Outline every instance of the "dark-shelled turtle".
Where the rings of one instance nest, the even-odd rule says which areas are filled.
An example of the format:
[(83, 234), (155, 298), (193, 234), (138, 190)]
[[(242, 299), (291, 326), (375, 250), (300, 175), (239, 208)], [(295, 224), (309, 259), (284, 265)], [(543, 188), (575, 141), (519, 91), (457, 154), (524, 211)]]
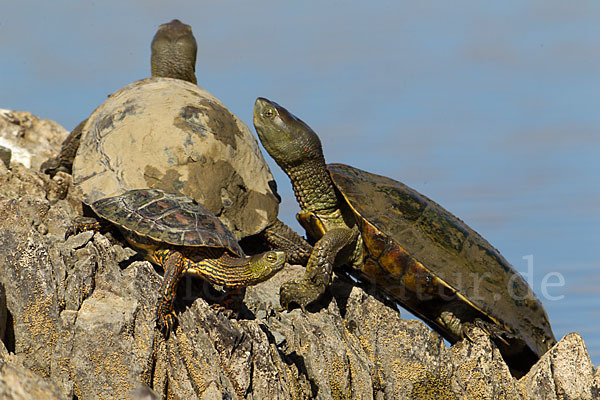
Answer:
[(79, 231), (92, 229), (99, 230), (106, 221), (119, 228), (126, 240), (149, 261), (163, 266), (165, 272), (156, 310), (157, 326), (168, 332), (174, 324), (175, 318), (173, 307), (178, 282), (184, 273), (195, 275), (211, 283), (229, 288), (239, 288), (249, 286), (266, 280), (283, 268), (286, 258), (285, 251), (272, 251), (249, 257), (245, 256), (232, 233), (206, 208), (192, 199), (167, 193), (156, 189), (142, 189), (129, 191), (117, 196), (101, 199), (89, 205), (101, 220), (82, 220), (66, 233), (67, 237)]
[(525, 371), (556, 342), (546, 312), (525, 281), (493, 246), (459, 219), (425, 196), (397, 181), (342, 164), (326, 164), (318, 136), (308, 125), (274, 102), (259, 97), (255, 104), (254, 123), (263, 146), (290, 178), (301, 210), (297, 217), (315, 245), (303, 280), (286, 282), (281, 289), (281, 303), (285, 308), (295, 303), (303, 307), (317, 300), (331, 282), (332, 266), (353, 265), (349, 272), (371, 284), (421, 318), (453, 344), (463, 336), (463, 323), (476, 322), (490, 331), (507, 362), (516, 371)]

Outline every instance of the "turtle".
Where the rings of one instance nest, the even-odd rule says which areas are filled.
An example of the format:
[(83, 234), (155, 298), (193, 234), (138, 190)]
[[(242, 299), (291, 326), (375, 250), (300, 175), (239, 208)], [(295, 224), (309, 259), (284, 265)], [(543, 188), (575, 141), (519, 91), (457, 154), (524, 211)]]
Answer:
[(128, 191), (120, 195), (103, 198), (89, 205), (99, 219), (81, 220), (68, 230), (64, 236), (68, 237), (84, 230), (101, 230), (111, 226), (116, 226), (130, 245), (140, 252), (147, 260), (164, 268), (164, 278), (160, 288), (156, 314), (157, 326), (168, 335), (176, 320), (173, 308), (177, 284), (181, 277), (185, 273), (197, 276), (213, 284), (224, 286), (230, 289), (237, 289), (263, 282), (282, 269), (286, 260), (286, 253), (278, 250), (247, 257), (233, 235), (214, 214), (205, 207), (189, 197), (175, 195), (156, 189), (137, 189)]
[(514, 372), (525, 371), (556, 342), (545, 310), (524, 279), (493, 246), (461, 220), (430, 199), (398, 181), (343, 164), (326, 164), (319, 137), (307, 124), (276, 103), (263, 98), (257, 98), (254, 111), (254, 124), (260, 140), (267, 151), (290, 178), (300, 209), (297, 219), (306, 230), (310, 242), (315, 243), (303, 279), (284, 283), (280, 290), (280, 302), (286, 309), (298, 304), (303, 308), (317, 300), (331, 282), (333, 266), (351, 265), (345, 271), (376, 288), (384, 296), (401, 305), (422, 319), (452, 344), (463, 338), (469, 323), (477, 324), (489, 332)]
[[(196, 84), (197, 80), (195, 73), (195, 68), (197, 52), (197, 44), (190, 26), (175, 18), (171, 22), (160, 25), (151, 43), (151, 77), (165, 77), (187, 81)], [(87, 119), (77, 125), (64, 141), (57, 157), (49, 159), (42, 163), (40, 168), (44, 173), (53, 176), (59, 172), (72, 173), (72, 166), (80, 141), (81, 134)]]
[[(291, 263), (305, 263), (312, 248), (304, 239), (277, 218), (279, 201), (275, 182), (254, 136), (243, 122), (227, 109), (223, 103), (207, 91), (196, 84), (193, 72), (196, 50), (191, 29), (177, 20), (158, 29), (152, 45), (152, 77), (134, 82), (115, 92), (88, 117), (81, 128), (81, 135), (72, 165), (73, 184), (82, 191), (84, 203), (90, 204), (102, 198), (115, 196), (132, 189), (155, 188), (176, 194), (189, 196), (205, 206), (223, 222), (238, 240), (251, 237), (260, 239), (261, 247), (286, 249)], [(164, 32), (180, 32), (177, 41), (166, 40)]]

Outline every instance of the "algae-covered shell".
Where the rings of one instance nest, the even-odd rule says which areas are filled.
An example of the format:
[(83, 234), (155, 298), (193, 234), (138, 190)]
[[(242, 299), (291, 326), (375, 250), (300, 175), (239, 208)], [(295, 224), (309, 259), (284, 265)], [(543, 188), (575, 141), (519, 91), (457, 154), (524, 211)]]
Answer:
[(102, 198), (118, 195), (132, 189), (157, 188), (167, 192), (189, 196), (205, 206), (231, 230), (237, 239), (260, 232), (277, 218), (278, 198), (274, 191), (274, 180), (254, 138), (247, 126), (226, 108), (222, 102), (200, 87), (182, 80), (167, 78), (149, 78), (132, 83), (114, 93), (91, 114), (84, 126), (80, 145), (73, 163), (73, 178), (76, 185), (81, 189), (88, 205)]
[(536, 355), (530, 358), (534, 361), (556, 343), (545, 310), (526, 282), (491, 244), (462, 221), (433, 201), (400, 182), (342, 164), (328, 164), (328, 169), (335, 185), (355, 215), (363, 240), (366, 257), (362, 271), (415, 314), (422, 318), (452, 342), (460, 338), (452, 337), (450, 332), (435, 320), (443, 310), (451, 311), (462, 320), (484, 319), (497, 325), (514, 336), (506, 339), (508, 344), (503, 352), (503, 356), (527, 357), (527, 353)]

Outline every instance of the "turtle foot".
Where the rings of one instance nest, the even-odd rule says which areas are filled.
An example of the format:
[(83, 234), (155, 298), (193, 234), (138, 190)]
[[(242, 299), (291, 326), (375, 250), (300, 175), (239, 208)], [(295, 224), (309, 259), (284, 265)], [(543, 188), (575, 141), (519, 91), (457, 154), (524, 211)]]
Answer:
[(162, 332), (165, 337), (168, 338), (169, 334), (174, 328), (177, 322), (177, 318), (174, 311), (164, 314), (166, 313), (161, 312), (160, 307), (157, 311), (156, 320), (156, 325), (160, 332)]
[(442, 311), (437, 319), (437, 322), (444, 327), (454, 336), (458, 339), (467, 338), (467, 340), (472, 341), (466, 333), (466, 326), (464, 326), (461, 320), (450, 311)]
[(70, 237), (85, 231), (93, 231), (98, 232), (103, 231), (104, 225), (96, 219), (91, 217), (77, 217), (74, 223), (69, 227), (67, 229), (64, 236), (65, 240)]
[(280, 289), (280, 303), (283, 308), (289, 310), (295, 305), (298, 305), (304, 312), (306, 306), (316, 301), (325, 290), (325, 287), (317, 286), (306, 280), (293, 280), (284, 283)]
[(476, 319), (473, 324), (478, 327), (488, 334), (492, 339), (495, 339), (501, 342), (506, 346), (510, 346), (509, 340), (519, 339), (518, 337), (512, 333), (504, 329), (497, 325), (480, 319)]
[(220, 313), (229, 319), (236, 319), (239, 317), (238, 312), (221, 304), (215, 303), (217, 304), (212, 304), (211, 303), (210, 308), (214, 310), (215, 312)]
[(245, 287), (237, 287), (235, 288), (227, 288), (222, 298), (216, 303), (210, 305), (211, 308), (217, 312), (222, 313), (226, 318), (231, 319), (235, 319), (239, 318), (240, 312), (243, 307), (243, 301), (245, 294)]
[[(443, 311), (437, 319), (437, 322), (443, 326), (454, 336), (459, 340), (464, 339), (472, 343), (474, 342), (473, 338), (469, 334), (469, 330), (477, 324), (470, 322), (463, 322), (460, 318), (450, 311)], [(481, 326), (478, 326), (488, 334), (489, 334), (487, 330)]]
[(476, 318), (473, 322), (463, 322), (455, 315), (449, 311), (443, 311), (436, 321), (441, 324), (456, 337), (460, 339), (465, 339), (473, 343), (473, 339), (469, 336), (469, 329), (474, 326), (479, 328), (482, 330), (493, 339), (497, 340), (508, 346), (509, 344), (508, 339), (514, 339), (515, 335), (507, 331), (496, 324)]

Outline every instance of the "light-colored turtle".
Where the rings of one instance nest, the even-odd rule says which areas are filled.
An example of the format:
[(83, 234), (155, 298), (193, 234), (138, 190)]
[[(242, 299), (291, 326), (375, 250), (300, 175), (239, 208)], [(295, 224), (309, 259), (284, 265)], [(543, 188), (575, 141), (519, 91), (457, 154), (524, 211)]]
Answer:
[[(197, 80), (195, 74), (195, 67), (197, 51), (197, 45), (190, 26), (175, 19), (168, 23), (160, 25), (153, 39), (151, 46), (151, 73), (153, 77), (166, 77), (183, 80), (196, 84)], [(41, 165), (40, 169), (53, 177), (57, 172), (72, 173), (72, 165), (78, 148), (83, 127), (88, 120), (84, 120), (72, 131), (62, 144), (61, 150), (55, 158), (48, 159)]]
[(135, 82), (110, 95), (77, 129), (81, 134), (73, 162), (72, 171), (74, 184), (80, 188), (88, 205), (102, 198), (118, 195), (133, 189), (155, 188), (193, 198), (205, 206), (229, 228), (238, 240), (244, 237), (261, 234), (271, 247), (285, 249), (291, 262), (301, 263), (306, 261), (311, 248), (302, 238), (277, 219), (279, 200), (272, 175), (259, 149), (257, 141), (245, 124), (229, 111), (224, 104), (208, 92), (195, 84), (194, 66), (196, 53), (196, 44), (189, 26), (173, 21), (160, 27), (152, 43), (152, 77)]
[(246, 126), (215, 97), (197, 85), (179, 79), (163, 78), (148, 78), (131, 84), (114, 93), (91, 114), (83, 128), (79, 148), (73, 164), (73, 182), (83, 191), (86, 204), (90, 204), (104, 197), (111, 197), (132, 189), (155, 188), (188, 196), (198, 201), (219, 217), (238, 239), (261, 232), (278, 217), (278, 199), (272, 188), (273, 178), (259, 149), (257, 141)]

